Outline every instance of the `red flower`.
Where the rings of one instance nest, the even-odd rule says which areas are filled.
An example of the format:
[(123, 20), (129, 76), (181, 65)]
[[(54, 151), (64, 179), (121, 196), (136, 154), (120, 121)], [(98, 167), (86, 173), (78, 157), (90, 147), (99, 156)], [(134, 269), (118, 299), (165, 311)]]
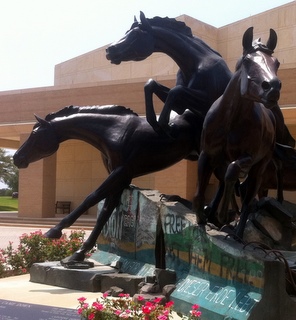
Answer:
[(195, 304), (192, 306), (192, 310), (196, 310), (199, 309), (200, 306), (196, 304)]
[(161, 302), (162, 298), (160, 297), (156, 297), (153, 302), (157, 304), (160, 302)]
[(143, 307), (142, 305), (142, 312), (145, 314), (149, 314), (155, 309), (155, 305), (152, 303), (148, 301), (148, 303), (147, 301)]
[(174, 302), (172, 301), (170, 301), (165, 304), (165, 308), (171, 308), (174, 304)]

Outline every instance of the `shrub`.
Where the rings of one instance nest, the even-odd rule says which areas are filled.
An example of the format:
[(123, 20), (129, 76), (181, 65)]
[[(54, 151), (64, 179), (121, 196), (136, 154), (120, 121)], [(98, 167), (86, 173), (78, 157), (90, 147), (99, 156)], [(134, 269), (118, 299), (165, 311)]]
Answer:
[(8, 246), (4, 249), (0, 250), (0, 278), (7, 277), (7, 276), (23, 274), (28, 272), (33, 263), (49, 261), (58, 261), (66, 257), (71, 255), (80, 248), (84, 241), (85, 232), (81, 230), (79, 231), (72, 231), (68, 238), (65, 233), (60, 239), (51, 239), (45, 238), (40, 230), (29, 234), (23, 234), (20, 238), (20, 243), (16, 249), (13, 248), (13, 243), (9, 242)]

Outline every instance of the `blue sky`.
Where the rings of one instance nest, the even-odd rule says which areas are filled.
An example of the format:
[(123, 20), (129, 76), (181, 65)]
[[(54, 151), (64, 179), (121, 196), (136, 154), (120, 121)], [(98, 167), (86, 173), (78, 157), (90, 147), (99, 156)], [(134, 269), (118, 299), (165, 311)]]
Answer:
[(231, 23), (292, 1), (274, 0), (250, 0), (246, 1), (232, 0), (149, 0), (55, 0), (48, 1), (42, 0), (12, 0), (8, 1), (0, 0), (2, 4), (0, 14), (0, 39), (1, 43), (0, 76), (0, 91), (47, 86), (53, 85), (55, 65), (72, 58), (110, 43), (122, 36), (124, 32), (128, 30), (133, 20), (134, 15), (138, 16), (141, 9), (147, 17), (162, 16), (174, 17), (185, 14), (217, 27)]

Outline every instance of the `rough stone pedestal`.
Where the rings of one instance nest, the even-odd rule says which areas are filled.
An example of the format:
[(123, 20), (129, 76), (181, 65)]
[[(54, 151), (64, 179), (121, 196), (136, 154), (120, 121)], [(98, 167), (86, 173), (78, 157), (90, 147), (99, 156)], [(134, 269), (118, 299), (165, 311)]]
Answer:
[(132, 275), (124, 273), (118, 273), (118, 270), (111, 267), (96, 263), (95, 267), (88, 269), (69, 269), (65, 268), (58, 262), (46, 262), (42, 263), (35, 263), (30, 270), (30, 281), (50, 285), (62, 287), (70, 289), (93, 292), (104, 292), (108, 290), (113, 286), (117, 286), (123, 289), (125, 293), (133, 295), (137, 292), (139, 283), (144, 281), (144, 277)]

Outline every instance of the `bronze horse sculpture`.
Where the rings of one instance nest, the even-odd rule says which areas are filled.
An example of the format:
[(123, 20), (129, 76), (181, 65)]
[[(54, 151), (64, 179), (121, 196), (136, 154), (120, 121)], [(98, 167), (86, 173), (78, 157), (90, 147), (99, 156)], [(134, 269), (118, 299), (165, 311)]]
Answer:
[[(177, 75), (176, 84), (174, 88), (170, 89), (150, 79), (145, 86), (145, 96), (146, 114), (147, 120), (154, 129), (158, 132), (164, 131), (171, 135), (171, 128), (168, 126), (171, 109), (181, 115), (187, 108), (203, 118), (212, 104), (218, 97), (222, 95), (232, 75), (226, 63), (219, 53), (212, 49), (207, 44), (197, 37), (193, 35), (191, 30), (185, 23), (169, 18), (165, 18), (155, 17), (148, 20), (141, 11), (140, 16), (141, 22), (135, 20), (130, 29), (123, 38), (118, 41), (111, 44), (106, 50), (106, 58), (115, 64), (119, 64), (123, 61), (140, 61), (145, 59), (154, 52), (161, 52), (166, 54), (172, 58), (180, 68)], [(153, 103), (153, 93), (165, 103), (157, 123)]]
[[(141, 61), (147, 58), (154, 52), (159, 52), (164, 53), (171, 57), (179, 67), (176, 80), (176, 86), (170, 89), (151, 79), (146, 84), (144, 89), (145, 95), (146, 116), (148, 121), (155, 131), (160, 133), (164, 132), (171, 136), (171, 127), (173, 123), (168, 126), (171, 109), (181, 115), (187, 109), (204, 118), (207, 112), (211, 106), (223, 93), (232, 76), (232, 74), (224, 60), (219, 53), (212, 49), (203, 41), (199, 38), (193, 35), (191, 29), (183, 22), (170, 18), (165, 18), (155, 17), (148, 20), (141, 11), (139, 23), (136, 19), (123, 38), (111, 44), (106, 50), (106, 58), (115, 64), (119, 64), (124, 61)], [(294, 147), (295, 142), (285, 125), (282, 113), (278, 105), (276, 105), (271, 109), (276, 119), (277, 142)], [(153, 94), (157, 95), (164, 105), (157, 122), (153, 104)]]
[(242, 177), (246, 177), (246, 192), (242, 200), (241, 217), (235, 234), (242, 239), (244, 229), (248, 216), (249, 205), (256, 195), (260, 186), (262, 175), (273, 156), (276, 139), (276, 123), (274, 115), (270, 109), (276, 105), (280, 95), (281, 83), (276, 75), (279, 65), (278, 60), (272, 56), (273, 51), (276, 46), (277, 38), (275, 31), (271, 29), (269, 39), (264, 46), (260, 40), (253, 42), (253, 28), (249, 28), (244, 34), (242, 42), (244, 51), (242, 57), (237, 64), (236, 71), (230, 81), (223, 95), (214, 103), (205, 117), (201, 140), (201, 152), (198, 163), (198, 173), (199, 179), (198, 190), (194, 200), (194, 207), (201, 222), (205, 222), (206, 218), (204, 214), (204, 194), (213, 170), (219, 168), (221, 187), (223, 193), (221, 208), (218, 214), (218, 219), (222, 224), (228, 222), (228, 207), (236, 182)]
[(176, 125), (176, 138), (172, 140), (164, 134), (161, 138), (147, 122), (145, 118), (139, 116), (129, 109), (119, 106), (85, 107), (76, 107), (70, 106), (59, 111), (48, 115), (43, 119), (36, 117), (37, 121), (29, 137), (14, 155), (14, 164), (20, 168), (26, 168), (30, 163), (37, 161), (54, 153), (58, 150), (59, 144), (68, 139), (78, 139), (89, 143), (101, 152), (104, 164), (109, 174), (106, 180), (74, 210), (46, 233), (48, 238), (60, 238), (63, 229), (69, 227), (88, 209), (104, 199), (105, 201), (94, 228), (89, 237), (84, 243), (79, 251), (75, 252), (68, 260), (73, 261), (83, 261), (87, 252), (93, 248), (100, 233), (119, 201), (123, 190), (129, 186), (133, 178), (164, 169), (184, 159), (197, 160), (200, 135), (202, 124), (202, 119), (187, 111), (182, 116), (176, 115), (173, 120)]

